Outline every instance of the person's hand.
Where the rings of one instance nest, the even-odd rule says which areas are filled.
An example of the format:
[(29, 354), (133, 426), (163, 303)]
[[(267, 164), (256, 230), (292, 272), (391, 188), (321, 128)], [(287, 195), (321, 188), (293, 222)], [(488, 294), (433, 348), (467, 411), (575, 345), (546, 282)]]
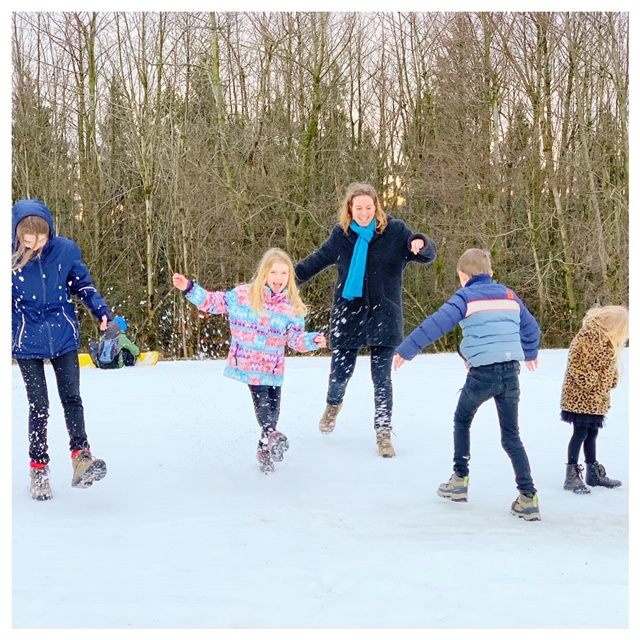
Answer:
[(393, 370), (396, 371), (407, 361), (398, 354), (394, 354), (393, 365)]
[(534, 371), (537, 369), (538, 365), (538, 357), (537, 357), (533, 360), (525, 361), (525, 365), (530, 371)]
[(326, 348), (327, 344), (327, 340), (325, 335), (320, 334), (320, 335), (315, 336), (313, 342), (321, 348)]
[(189, 281), (184, 275), (178, 273), (174, 273), (172, 277), (172, 282), (174, 287), (175, 287), (181, 291), (185, 291), (188, 287)]
[(108, 317), (105, 315), (101, 316), (100, 331), (104, 331), (107, 329), (108, 323)]
[(416, 255), (424, 248), (425, 244), (424, 240), (421, 238), (415, 238), (411, 243), (410, 249), (413, 254)]

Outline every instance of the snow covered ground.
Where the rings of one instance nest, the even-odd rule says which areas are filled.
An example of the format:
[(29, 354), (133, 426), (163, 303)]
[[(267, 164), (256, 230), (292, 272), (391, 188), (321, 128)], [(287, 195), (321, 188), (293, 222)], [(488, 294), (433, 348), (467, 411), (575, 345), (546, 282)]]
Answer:
[(521, 430), (539, 494), (542, 521), (529, 524), (508, 513), (517, 494), (510, 462), (502, 449), (494, 404), (482, 406), (473, 424), (469, 503), (455, 504), (438, 497), (434, 491), (451, 473), (453, 412), (466, 372), (457, 354), (421, 355), (394, 374), (394, 459), (378, 458), (372, 424), (373, 406), (368, 357), (360, 358), (333, 435), (321, 435), (316, 425), (324, 407), (329, 360), (326, 355), (288, 359), (279, 429), (289, 436), (291, 449), (270, 477), (260, 473), (254, 456), (258, 432), (247, 387), (222, 377), (223, 361), (161, 362), (156, 366), (109, 371), (81, 369), (87, 429), (93, 452), (107, 461), (108, 477), (88, 490), (72, 489), (68, 442), (51, 367), (47, 365), (51, 405), (49, 436), (53, 501), (33, 502), (28, 493), (27, 402), (18, 367), (12, 366), (11, 470), (12, 532), (12, 629), (106, 628), (146, 629), (377, 629), (626, 629), (629, 625), (629, 578), (628, 349), (619, 388), (612, 392), (612, 409), (598, 441), (598, 454), (609, 475), (624, 482), (619, 490), (596, 489), (582, 497), (563, 490), (565, 455), (571, 427), (559, 421), (559, 398), (567, 350), (541, 351), (538, 371), (521, 370)]

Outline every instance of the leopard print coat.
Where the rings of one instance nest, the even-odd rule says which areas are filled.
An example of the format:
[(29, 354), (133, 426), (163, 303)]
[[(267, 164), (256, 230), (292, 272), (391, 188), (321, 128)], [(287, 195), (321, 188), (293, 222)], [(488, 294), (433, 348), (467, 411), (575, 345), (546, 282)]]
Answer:
[(566, 411), (598, 415), (606, 415), (610, 408), (610, 391), (618, 385), (618, 366), (613, 345), (596, 321), (592, 321), (580, 330), (571, 342), (568, 355), (568, 362), (562, 389), (561, 408)]

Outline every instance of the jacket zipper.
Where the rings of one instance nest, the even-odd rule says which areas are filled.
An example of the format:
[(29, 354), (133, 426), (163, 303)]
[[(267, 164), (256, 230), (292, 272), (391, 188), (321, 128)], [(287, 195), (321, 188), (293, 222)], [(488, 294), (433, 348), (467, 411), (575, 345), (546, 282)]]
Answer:
[(50, 324), (46, 317), (45, 313), (46, 303), (47, 301), (45, 276), (42, 264), (42, 257), (38, 255), (38, 264), (41, 276), (42, 288), (43, 294), (43, 298), (41, 312), (43, 320), (43, 324), (46, 328), (48, 337), (48, 342), (51, 356), (54, 356), (54, 347)]

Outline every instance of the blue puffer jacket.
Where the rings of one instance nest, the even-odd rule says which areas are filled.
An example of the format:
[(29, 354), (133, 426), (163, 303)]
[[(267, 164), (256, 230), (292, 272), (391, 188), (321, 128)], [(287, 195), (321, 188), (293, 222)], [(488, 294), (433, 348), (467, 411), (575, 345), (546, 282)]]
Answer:
[(400, 345), (395, 351), (404, 359), (411, 360), (427, 346), (453, 329), (459, 323), (464, 334), (458, 350), (470, 367), (474, 367), (515, 360), (534, 360), (538, 354), (540, 335), (538, 323), (516, 294), (504, 285), (493, 281), (490, 275), (483, 274), (473, 277), (434, 313), (425, 319)]
[(103, 315), (110, 319), (109, 308), (92, 283), (87, 266), (83, 263), (80, 249), (72, 240), (56, 236), (51, 212), (45, 204), (38, 200), (18, 200), (12, 208), (12, 243), (13, 251), (17, 249), (16, 227), (20, 220), (31, 214), (45, 219), (50, 229), (50, 237), (40, 254), (20, 269), (12, 272), (12, 357), (16, 359), (41, 359), (58, 357), (79, 347), (80, 339), (78, 321), (71, 295), (78, 297), (99, 321)]

